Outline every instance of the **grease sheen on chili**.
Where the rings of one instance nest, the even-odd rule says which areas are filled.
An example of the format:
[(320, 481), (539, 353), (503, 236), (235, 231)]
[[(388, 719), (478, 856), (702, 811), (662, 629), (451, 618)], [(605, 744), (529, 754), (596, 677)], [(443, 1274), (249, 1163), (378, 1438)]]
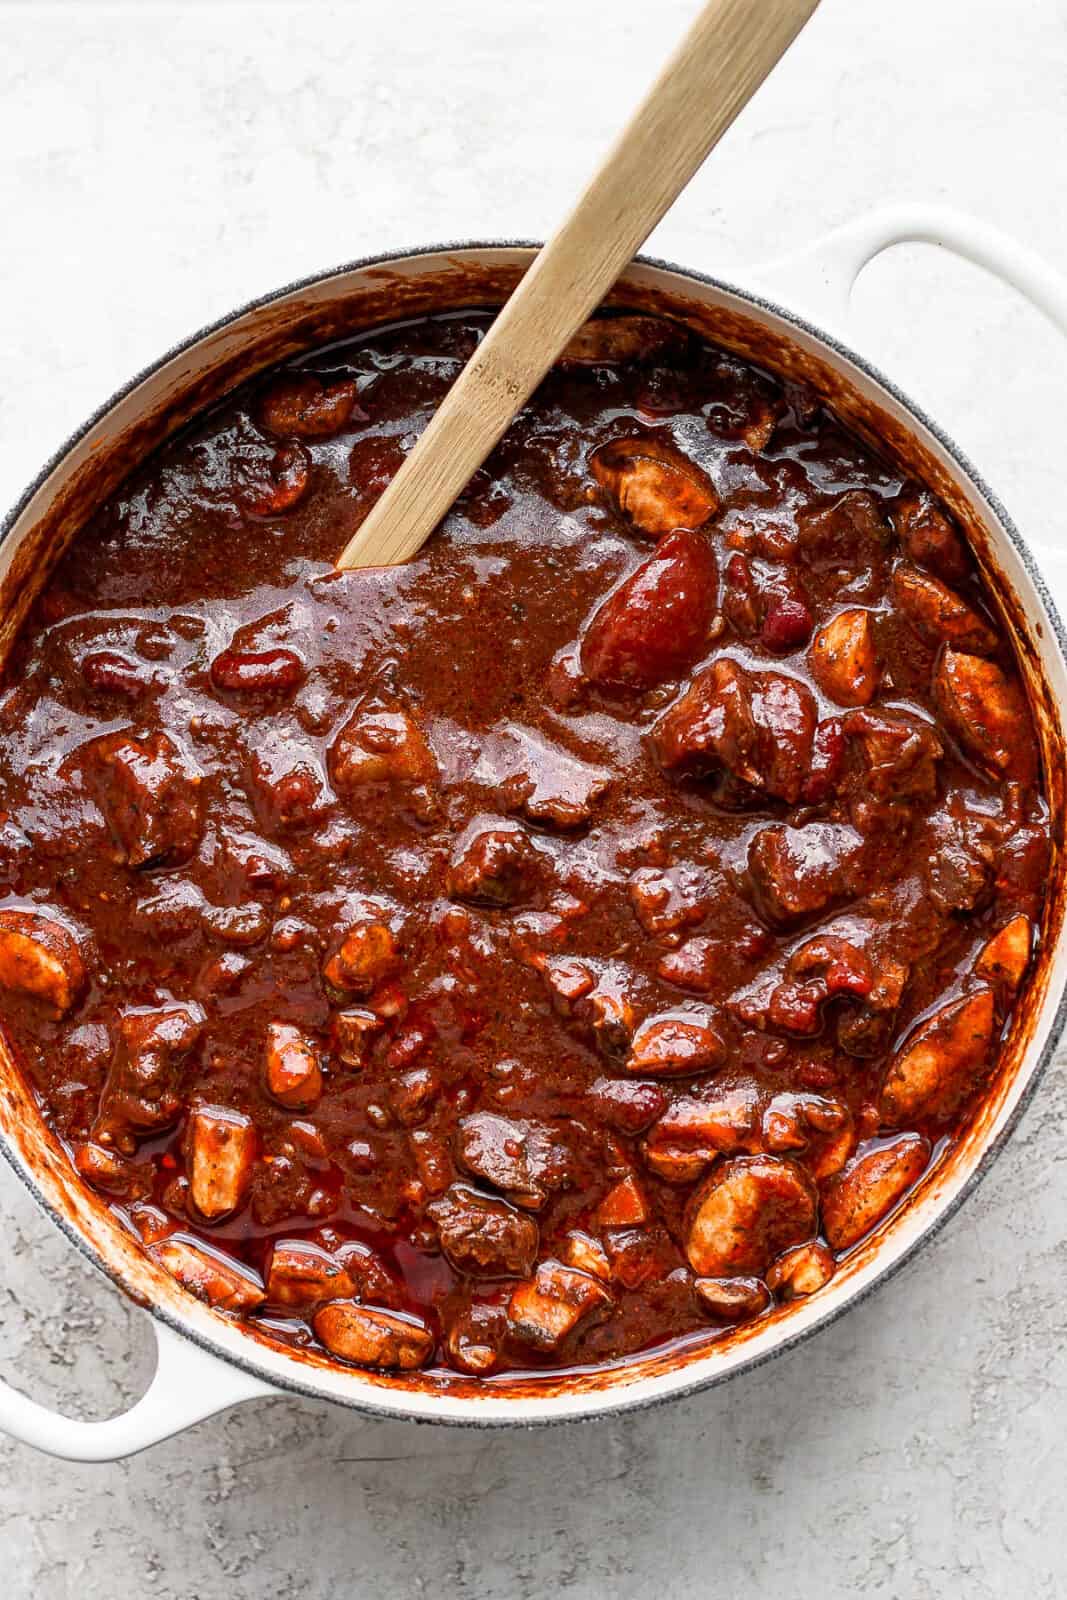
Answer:
[(955, 524), (929, 493), (852, 436), (816, 399), (661, 321), (620, 315), (583, 329), (426, 549), (405, 569), (337, 575), (331, 566), (489, 324), (467, 313), (385, 329), (312, 356), (234, 396), (148, 462), (76, 538), (21, 633), (0, 703), (0, 976), (4, 1031), (79, 1172), (187, 1289), (281, 1341), (386, 1370), (432, 1366), (475, 1375), (612, 1361), (683, 1336), (716, 1335), (826, 1284), (843, 1256), (893, 1211), (959, 1130), (987, 1082), (1040, 925), (1049, 831), (1034, 730), (1011, 647)]

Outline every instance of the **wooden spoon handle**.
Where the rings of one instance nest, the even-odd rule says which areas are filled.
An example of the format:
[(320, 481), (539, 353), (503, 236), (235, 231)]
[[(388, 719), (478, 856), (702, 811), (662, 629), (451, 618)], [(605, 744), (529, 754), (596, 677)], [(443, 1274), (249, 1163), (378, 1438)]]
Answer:
[(710, 0), (592, 179), (569, 217), (542, 249), (434, 415), (405, 462), (339, 558), (339, 569), (395, 564), (410, 559), (436, 527), (570, 339), (604, 297), (645, 239), (789, 46), (818, 4), (818, 0)]

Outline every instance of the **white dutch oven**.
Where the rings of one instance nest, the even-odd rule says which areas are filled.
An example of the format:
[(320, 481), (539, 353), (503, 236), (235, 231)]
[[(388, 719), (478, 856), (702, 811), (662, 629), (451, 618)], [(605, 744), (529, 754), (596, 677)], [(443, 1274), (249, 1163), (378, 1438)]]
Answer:
[[(907, 1205), (849, 1259), (824, 1291), (723, 1339), (649, 1356), (634, 1364), (571, 1376), (454, 1384), (423, 1374), (390, 1377), (343, 1369), (321, 1357), (279, 1348), (199, 1304), (153, 1265), (95, 1196), (77, 1180), (16, 1073), (0, 1058), (0, 1149), (46, 1210), (82, 1251), (150, 1312), (158, 1341), (158, 1367), (146, 1396), (124, 1416), (91, 1424), (65, 1419), (0, 1383), (0, 1428), (44, 1450), (72, 1459), (107, 1460), (130, 1454), (239, 1402), (288, 1391), (339, 1402), (369, 1414), (479, 1426), (538, 1423), (616, 1412), (705, 1387), (758, 1364), (836, 1317), (909, 1256), (954, 1210), (1002, 1145), (1053, 1050), (1064, 1024), (1067, 971), (1062, 854), (1064, 803), (1063, 729), (1067, 722), (1067, 641), (1049, 592), (1059, 579), (1067, 593), (1067, 559), (1050, 551), (1031, 552), (981, 479), (948, 438), (885, 379), (831, 336), (761, 296), (653, 261), (638, 261), (620, 283), (612, 302), (671, 314), (770, 369), (811, 382), (850, 425), (878, 436), (900, 462), (943, 496), (964, 524), (1015, 639), (1042, 735), (1057, 842), (1042, 951), (1026, 1002), (1016, 1015), (996, 1080), (973, 1126)], [(500, 304), (532, 257), (530, 246), (469, 246), (437, 248), (357, 263), (292, 287), (243, 309), (169, 354), (105, 406), (46, 468), (0, 530), (0, 651), (4, 651), (65, 542), (130, 469), (205, 404), (279, 359), (363, 328), (432, 310)], [(804, 256), (755, 274), (756, 281), (835, 333), (845, 327), (852, 283), (866, 262), (893, 242), (918, 239), (948, 245), (1014, 283), (1067, 331), (1067, 284), (1008, 241), (966, 218), (914, 207), (883, 212), (841, 230)]]

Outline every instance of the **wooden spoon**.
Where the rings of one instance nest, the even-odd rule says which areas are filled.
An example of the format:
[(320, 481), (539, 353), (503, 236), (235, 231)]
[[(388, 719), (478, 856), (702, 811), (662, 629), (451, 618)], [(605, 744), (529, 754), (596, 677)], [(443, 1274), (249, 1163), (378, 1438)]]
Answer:
[(338, 559), (340, 570), (401, 563), (416, 553), (452, 505), (566, 345), (611, 288), (630, 260), (814, 12), (819, 0), (710, 0), (561, 227), (541, 250), (434, 415), (401, 468)]

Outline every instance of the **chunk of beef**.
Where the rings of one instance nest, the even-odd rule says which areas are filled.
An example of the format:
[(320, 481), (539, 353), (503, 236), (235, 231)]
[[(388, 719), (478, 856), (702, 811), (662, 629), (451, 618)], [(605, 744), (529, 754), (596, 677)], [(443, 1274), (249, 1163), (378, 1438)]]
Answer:
[(339, 1000), (368, 996), (381, 983), (397, 971), (401, 963), (396, 939), (387, 922), (372, 919), (370, 905), (366, 917), (349, 926), (322, 967), (323, 982), (330, 996)]
[(557, 1350), (562, 1342), (581, 1325), (608, 1311), (613, 1303), (611, 1295), (596, 1278), (552, 1260), (540, 1263), (533, 1278), (518, 1285), (511, 1295), (508, 1312), (513, 1336), (538, 1350), (547, 1352)]
[(710, 543), (701, 534), (680, 529), (668, 534), (649, 557), (600, 604), (587, 626), (580, 647), (581, 666), (590, 681), (604, 686), (645, 689), (682, 675), (705, 653), (716, 608), (717, 578), (715, 559)]
[(331, 1354), (358, 1366), (384, 1370), (413, 1370), (424, 1365), (433, 1353), (435, 1342), (433, 1334), (422, 1320), (410, 1314), (398, 1313), (339, 1299), (323, 1306), (314, 1317), (313, 1324), (316, 1335)]
[(903, 563), (893, 573), (893, 595), (899, 609), (923, 637), (935, 644), (945, 643), (957, 649), (983, 655), (992, 654), (998, 647), (998, 636), (985, 619), (939, 579)]
[(768, 1311), (772, 1304), (772, 1297), (767, 1286), (759, 1277), (701, 1277), (694, 1281), (693, 1288), (702, 1309), (718, 1322), (731, 1325), (753, 1320)]
[(769, 925), (783, 928), (801, 922), (849, 895), (853, 888), (853, 876), (862, 848), (862, 841), (847, 825), (812, 823), (800, 828), (775, 823), (762, 829), (752, 838), (748, 853), (748, 879), (755, 908)]
[(820, 1241), (812, 1241), (785, 1251), (774, 1263), (767, 1273), (767, 1286), (785, 1300), (806, 1297), (816, 1292), (830, 1280), (835, 1270), (835, 1262), (831, 1251)]
[(573, 957), (552, 958), (536, 954), (530, 962), (540, 973), (557, 1012), (575, 1026), (575, 1031), (589, 1039), (608, 1061), (623, 1059), (629, 1051), (635, 1020), (631, 998), (632, 976), (618, 966), (584, 961)]
[(937, 500), (925, 490), (910, 490), (898, 497), (893, 507), (892, 516), (902, 545), (910, 561), (936, 574), (949, 583), (959, 583), (966, 579), (970, 571), (970, 565), (964, 544), (957, 530)]
[(169, 1272), (182, 1286), (199, 1299), (219, 1310), (246, 1314), (259, 1308), (266, 1298), (262, 1282), (251, 1270), (211, 1249), (179, 1236), (172, 1235), (149, 1247), (149, 1255)]
[(799, 523), (798, 548), (802, 559), (819, 577), (823, 585), (832, 585), (838, 597), (863, 601), (876, 599), (882, 588), (892, 533), (874, 497), (865, 490), (850, 490), (828, 506), (802, 514)]
[(702, 1277), (762, 1276), (772, 1261), (786, 1249), (810, 1239), (816, 1234), (816, 1193), (803, 1169), (790, 1160), (767, 1155), (741, 1155), (727, 1160), (715, 1167), (693, 1197), (687, 1215), (687, 1255), (693, 1270)]
[(633, 1035), (629, 1054), (625, 1062), (626, 1070), (640, 1076), (685, 1076), (707, 1072), (721, 1064), (727, 1050), (710, 1014), (677, 1011), (658, 1015), (645, 1020)]
[(154, 732), (140, 739), (124, 732), (104, 735), (85, 744), (79, 757), (89, 786), (101, 808), (125, 860), (131, 868), (173, 867), (189, 860), (197, 849), (201, 830), (199, 776), (190, 772), (174, 742), (164, 732)]
[(720, 1155), (758, 1152), (760, 1148), (760, 1088), (755, 1078), (741, 1077), (732, 1082), (715, 1082), (675, 1100), (648, 1132), (644, 1146), (646, 1160), (657, 1175), (669, 1181), (690, 1181)]
[(931, 1148), (928, 1140), (916, 1133), (903, 1133), (891, 1139), (872, 1141), (863, 1146), (838, 1175), (830, 1179), (822, 1191), (823, 1230), (831, 1248), (840, 1252), (851, 1248), (887, 1215), (923, 1173), (929, 1161)]
[(540, 867), (539, 854), (522, 828), (517, 823), (501, 821), (498, 825), (470, 832), (459, 842), (451, 860), (448, 875), (448, 891), (451, 898), (477, 905), (505, 908), (523, 899), (536, 883)]
[(943, 754), (943, 748), (933, 728), (916, 717), (898, 711), (857, 709), (848, 712), (842, 719), (842, 729), (858, 759), (859, 782), (863, 790), (880, 800), (898, 801), (915, 799), (928, 800), (936, 794), (937, 764)]
[(935, 697), (943, 720), (964, 751), (976, 764), (993, 778), (1032, 783), (1037, 776), (1038, 756), (1025, 694), (1017, 679), (1008, 677), (996, 663), (946, 647), (942, 654), (934, 682)]
[(437, 784), (439, 774), (438, 765), (424, 734), (410, 709), (399, 701), (367, 695), (334, 739), (328, 751), (328, 764), (331, 781), (339, 794), (353, 797), (367, 784), (384, 783), (420, 790)]
[(994, 1030), (995, 1011), (993, 989), (984, 988), (944, 1006), (917, 1027), (891, 1061), (881, 1091), (880, 1108), (884, 1124), (897, 1127), (921, 1119), (945, 1119), (955, 1111), (963, 1099), (981, 1080), (987, 1067)]
[(73, 934), (56, 919), (34, 911), (3, 908), (0, 912), (0, 986), (9, 991), (39, 999), (59, 1017), (66, 1015), (80, 1000), (87, 982), (85, 962)]
[(953, 813), (937, 812), (929, 818), (923, 835), (925, 842), (923, 870), (931, 903), (945, 914), (974, 911), (987, 901), (992, 892), (997, 858), (997, 841), (987, 819), (966, 813), (959, 809)]
[(259, 418), (268, 432), (281, 437), (317, 440), (330, 437), (341, 431), (352, 419), (362, 419), (365, 415), (357, 406), (357, 385), (353, 379), (345, 377), (329, 379), (314, 373), (285, 373), (272, 380), (259, 401)]
[(678, 449), (670, 438), (648, 436), (614, 440), (597, 448), (590, 458), (590, 467), (596, 481), (616, 508), (640, 531), (657, 538), (678, 529), (698, 531), (718, 512), (719, 499), (708, 475)]
[(99, 1142), (130, 1153), (136, 1146), (136, 1138), (168, 1128), (177, 1118), (183, 1107), (182, 1083), (188, 1058), (199, 1042), (205, 1022), (203, 1009), (194, 1003), (175, 1003), (164, 1007), (127, 1010), (119, 1016), (115, 1049), (102, 1093), (92, 1136)]
[(653, 729), (653, 745), (659, 761), (667, 770), (698, 774), (722, 769), (754, 790), (796, 804), (809, 769), (816, 718), (815, 700), (803, 682), (778, 672), (752, 673), (729, 657), (722, 657), (698, 674), (686, 692), (671, 706)]
[(715, 882), (707, 871), (685, 864), (669, 868), (641, 867), (631, 877), (627, 888), (638, 921), (645, 932), (670, 944), (677, 944), (684, 928), (700, 923), (715, 903)]
[[(529, 1210), (540, 1210), (553, 1192), (568, 1187), (572, 1177), (573, 1159), (564, 1129), (545, 1122), (505, 1117), (489, 1111), (479, 1111), (462, 1118), (458, 1124), (456, 1154), (458, 1162), (470, 1174), (505, 1192), (515, 1204)], [(573, 1134), (580, 1125), (573, 1123), (568, 1127)]]
[(277, 1240), (272, 1247), (266, 1285), (267, 1298), (273, 1307), (305, 1313), (331, 1300), (352, 1298), (356, 1292), (356, 1285), (342, 1263), (329, 1251), (312, 1241), (300, 1239)]
[(610, 772), (575, 755), (531, 729), (511, 723), (484, 742), (474, 774), (476, 782), (496, 790), (507, 809), (520, 811), (532, 822), (567, 829), (582, 827), (592, 820), (596, 802), (605, 794), (613, 781)]
[(449, 1262), (458, 1271), (472, 1275), (526, 1277), (532, 1271), (539, 1244), (539, 1230), (534, 1220), (518, 1211), (501, 1199), (483, 1195), (465, 1185), (453, 1184), (446, 1193), (427, 1207), (427, 1214), (436, 1226), (442, 1251)]
[(623, 314), (595, 318), (585, 323), (567, 343), (556, 364), (565, 370), (646, 363), (676, 352), (685, 346), (689, 336), (686, 328), (659, 317)]
[(258, 1140), (255, 1126), (246, 1114), (227, 1108), (202, 1104), (190, 1116), (186, 1132), (185, 1145), (190, 1197), (198, 1213), (208, 1222), (219, 1221), (241, 1208), (250, 1189)]
[(838, 613), (819, 630), (811, 646), (810, 663), (813, 676), (824, 693), (837, 704), (848, 707), (865, 706), (873, 699), (879, 685), (881, 673), (872, 612), (861, 608), (849, 608)]
[(323, 1078), (319, 1049), (314, 1039), (293, 1024), (272, 1021), (267, 1027), (263, 1062), (264, 1084), (268, 1093), (275, 1102), (287, 1109), (305, 1111), (311, 1109), (318, 1103), (323, 1091)]

